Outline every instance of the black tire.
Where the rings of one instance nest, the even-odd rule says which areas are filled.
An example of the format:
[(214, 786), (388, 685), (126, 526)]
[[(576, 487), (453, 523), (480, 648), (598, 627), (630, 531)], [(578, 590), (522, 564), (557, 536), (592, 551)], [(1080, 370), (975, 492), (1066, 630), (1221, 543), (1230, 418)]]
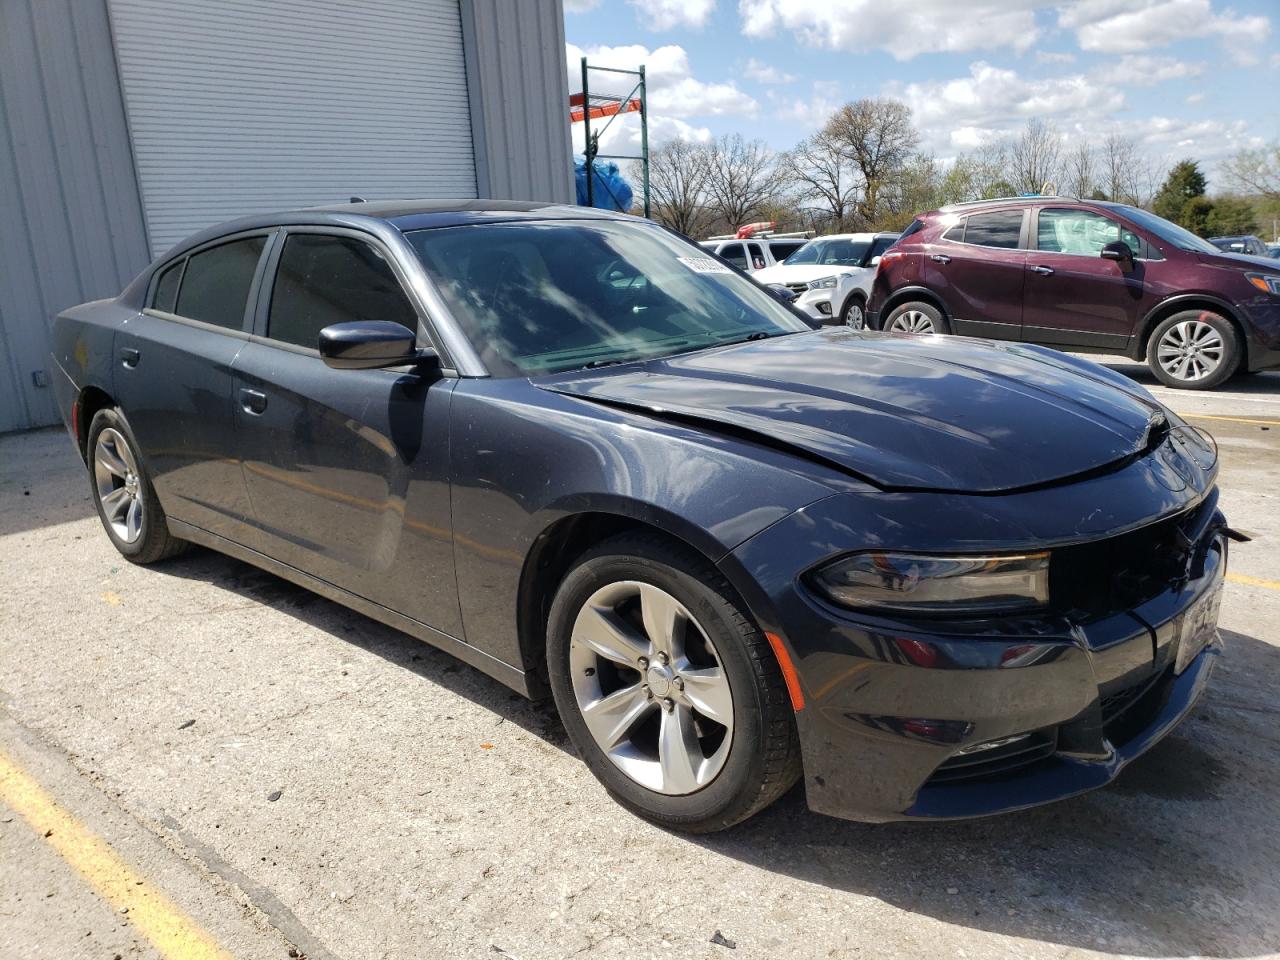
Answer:
[[(1207, 310), (1193, 309), (1172, 314), (1156, 326), (1148, 340), (1146, 354), (1147, 363), (1154, 376), (1164, 385), (1177, 389), (1208, 390), (1220, 386), (1241, 368), (1243, 349), (1239, 334), (1234, 325), (1224, 316)], [(1216, 364), (1212, 371), (1197, 378), (1180, 377), (1166, 368), (1161, 361), (1162, 344), (1168, 349), (1172, 349), (1175, 341), (1186, 342), (1190, 334), (1180, 331), (1199, 330), (1207, 325), (1216, 334), (1220, 343)], [(1194, 374), (1193, 364), (1182, 365)]]
[[(865, 313), (866, 309), (866, 300), (860, 293), (853, 293), (846, 300), (840, 312), (839, 323), (843, 326), (849, 326), (853, 329), (860, 330), (866, 329)], [(851, 322), (851, 315), (855, 306), (858, 310), (858, 319), (856, 323)]]
[[(800, 751), (793, 710), (781, 671), (766, 638), (724, 577), (709, 562), (690, 549), (656, 534), (624, 534), (606, 541), (583, 555), (561, 583), (550, 611), (547, 639), (548, 668), (555, 701), (572, 743), (590, 770), (618, 802), (639, 816), (662, 826), (692, 833), (709, 833), (740, 823), (772, 803), (793, 785), (801, 773)], [(597, 590), (626, 580), (655, 585), (685, 606), (714, 646), (732, 694), (733, 731), (726, 757), (715, 778), (694, 792), (678, 795), (663, 794), (642, 785), (620, 770), (596, 742), (581, 714), (570, 673), (570, 642), (573, 625), (584, 604)]]
[(947, 334), (951, 333), (949, 323), (941, 311), (934, 305), (925, 301), (907, 301), (894, 307), (882, 321), (881, 330), (893, 332), (896, 323), (909, 323), (911, 314), (921, 315), (932, 324), (932, 331), (924, 330), (902, 330), (896, 332), (910, 332)]
[[(91, 494), (100, 519), (109, 538), (120, 554), (133, 563), (144, 565), (175, 556), (188, 548), (189, 542), (173, 536), (169, 532), (166, 516), (159, 502), (139, 452), (139, 447), (123, 414), (116, 408), (104, 408), (95, 414), (90, 424), (87, 441), (86, 456)], [(122, 437), (138, 469), (135, 482), (140, 494), (140, 525), (135, 539), (130, 541), (116, 531), (104, 507), (95, 468), (95, 455), (100, 437), (107, 430), (113, 430), (116, 436)]]

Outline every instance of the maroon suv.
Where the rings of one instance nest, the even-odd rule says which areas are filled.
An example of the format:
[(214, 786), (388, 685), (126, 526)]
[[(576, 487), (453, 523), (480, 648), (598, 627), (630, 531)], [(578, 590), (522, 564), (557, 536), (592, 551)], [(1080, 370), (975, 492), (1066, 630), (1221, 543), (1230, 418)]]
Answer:
[(1171, 222), (1129, 205), (1048, 197), (983, 201), (956, 205), (919, 216), (880, 261), (866, 315), (872, 329), (922, 333), (954, 333), (1041, 344), (1069, 350), (1122, 354), (1147, 361), (1155, 376), (1168, 386), (1197, 389), (1214, 388), (1233, 374), (1280, 365), (1280, 260), (1227, 253)]

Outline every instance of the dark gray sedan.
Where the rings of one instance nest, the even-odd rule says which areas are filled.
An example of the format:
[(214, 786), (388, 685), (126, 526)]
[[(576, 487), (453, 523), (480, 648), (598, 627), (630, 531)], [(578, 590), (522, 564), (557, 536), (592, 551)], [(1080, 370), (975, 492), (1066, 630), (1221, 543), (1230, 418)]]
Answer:
[(112, 544), (135, 563), (159, 561), (199, 543), (261, 567), (439, 646), (528, 696), (552, 692), (573, 743), (602, 783), (627, 807), (660, 823), (697, 832), (730, 826), (770, 803), (803, 775), (810, 807), (864, 820), (977, 816), (1065, 797), (1106, 783), (1191, 710), (1221, 649), (1215, 624), (1229, 533), (1217, 508), (1215, 448), (1137, 385), (1100, 367), (1037, 347), (815, 329), (753, 281), (684, 239), (642, 220), (578, 208), (483, 202), (350, 205), (248, 219), (207, 230), (164, 254), (117, 298), (70, 309), (55, 322), (56, 392)]

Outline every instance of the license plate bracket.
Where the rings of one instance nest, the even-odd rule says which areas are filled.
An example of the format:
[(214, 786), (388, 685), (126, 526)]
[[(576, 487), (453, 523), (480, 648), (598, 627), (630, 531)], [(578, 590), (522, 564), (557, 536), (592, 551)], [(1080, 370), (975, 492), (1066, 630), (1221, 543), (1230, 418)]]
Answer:
[(1174, 668), (1175, 674), (1181, 674), (1203, 649), (1218, 638), (1218, 620), (1223, 589), (1223, 581), (1219, 578), (1215, 584), (1195, 601), (1179, 616), (1177, 627), (1178, 644)]

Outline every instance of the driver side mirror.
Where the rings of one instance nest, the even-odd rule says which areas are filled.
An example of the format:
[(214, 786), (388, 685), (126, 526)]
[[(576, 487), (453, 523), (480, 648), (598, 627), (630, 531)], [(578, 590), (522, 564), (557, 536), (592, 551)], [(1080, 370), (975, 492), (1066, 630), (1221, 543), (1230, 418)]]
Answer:
[(881, 260), (881, 255), (876, 255), (869, 260), (868, 265), (870, 267), (876, 267), (880, 264)]
[(1105, 243), (1100, 252), (1101, 258), (1117, 262), (1123, 271), (1128, 272), (1134, 268), (1134, 252), (1126, 242), (1118, 240)]
[(433, 349), (418, 350), (416, 346), (416, 334), (402, 324), (386, 321), (355, 321), (330, 325), (320, 331), (318, 347), (320, 355), (327, 366), (337, 369), (372, 369), (408, 365), (438, 364), (438, 357)]

